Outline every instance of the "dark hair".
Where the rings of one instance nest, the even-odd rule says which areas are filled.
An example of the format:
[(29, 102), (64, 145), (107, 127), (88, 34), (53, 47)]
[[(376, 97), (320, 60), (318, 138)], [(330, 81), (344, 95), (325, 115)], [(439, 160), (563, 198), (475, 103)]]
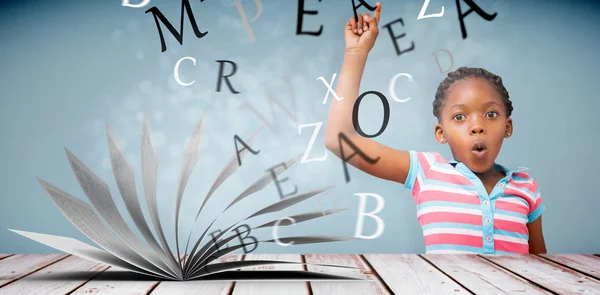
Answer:
[(496, 89), (500, 95), (503, 102), (506, 108), (507, 116), (511, 115), (513, 110), (512, 103), (509, 98), (509, 94), (502, 82), (502, 78), (482, 68), (461, 67), (456, 70), (448, 73), (448, 76), (440, 83), (435, 95), (435, 98), (433, 102), (433, 115), (439, 119), (440, 117), (441, 108), (445, 99), (447, 90), (457, 81), (469, 78), (481, 78), (491, 83)]

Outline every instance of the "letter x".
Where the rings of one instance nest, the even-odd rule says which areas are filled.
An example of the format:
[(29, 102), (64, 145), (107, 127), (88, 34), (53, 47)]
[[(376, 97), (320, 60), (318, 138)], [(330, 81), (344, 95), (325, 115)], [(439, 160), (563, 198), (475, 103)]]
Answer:
[(335, 99), (339, 101), (343, 99), (343, 97), (340, 98), (335, 92), (332, 88), (331, 85), (333, 85), (334, 82), (337, 75), (337, 73), (334, 73), (332, 77), (332, 79), (331, 84), (328, 84), (324, 77), (319, 77), (318, 80), (321, 80), (325, 85), (328, 89), (328, 90), (322, 103), (322, 104), (326, 104), (329, 94), (331, 93), (334, 95)]

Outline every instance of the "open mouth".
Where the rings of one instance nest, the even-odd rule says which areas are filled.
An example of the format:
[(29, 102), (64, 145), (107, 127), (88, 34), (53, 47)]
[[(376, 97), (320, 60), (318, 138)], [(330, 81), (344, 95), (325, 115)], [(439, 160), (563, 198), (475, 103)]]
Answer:
[(480, 157), (484, 156), (487, 150), (487, 149), (486, 145), (482, 142), (476, 142), (473, 146), (472, 151), (476, 156)]

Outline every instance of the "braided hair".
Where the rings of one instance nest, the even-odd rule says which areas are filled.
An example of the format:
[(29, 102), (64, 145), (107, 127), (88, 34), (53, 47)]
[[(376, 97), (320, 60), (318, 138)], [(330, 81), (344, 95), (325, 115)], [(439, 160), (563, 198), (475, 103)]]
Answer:
[(509, 98), (509, 94), (502, 82), (502, 78), (482, 68), (461, 67), (456, 70), (448, 73), (448, 76), (440, 83), (435, 95), (435, 98), (433, 102), (433, 112), (434, 116), (440, 119), (441, 112), (441, 108), (445, 99), (447, 90), (457, 81), (469, 78), (480, 78), (490, 82), (499, 93), (507, 111), (507, 118), (511, 115), (513, 110), (512, 103)]

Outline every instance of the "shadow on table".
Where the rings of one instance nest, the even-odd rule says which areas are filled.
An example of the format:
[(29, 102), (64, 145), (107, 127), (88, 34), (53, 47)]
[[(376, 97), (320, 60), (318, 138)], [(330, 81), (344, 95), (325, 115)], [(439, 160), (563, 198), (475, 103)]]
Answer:
[[(361, 281), (366, 279), (360, 278), (305, 271), (279, 271), (273, 270), (269, 271), (255, 270), (250, 271), (227, 271), (208, 275), (189, 281), (246, 281), (250, 280), (255, 281)], [(42, 280), (88, 280), (92, 279), (96, 281), (166, 281), (163, 279), (144, 275), (127, 271), (112, 270), (100, 273), (96, 272), (82, 271), (46, 273), (38, 273), (34, 276), (25, 277), (21, 280), (29, 280), (33, 281)]]

